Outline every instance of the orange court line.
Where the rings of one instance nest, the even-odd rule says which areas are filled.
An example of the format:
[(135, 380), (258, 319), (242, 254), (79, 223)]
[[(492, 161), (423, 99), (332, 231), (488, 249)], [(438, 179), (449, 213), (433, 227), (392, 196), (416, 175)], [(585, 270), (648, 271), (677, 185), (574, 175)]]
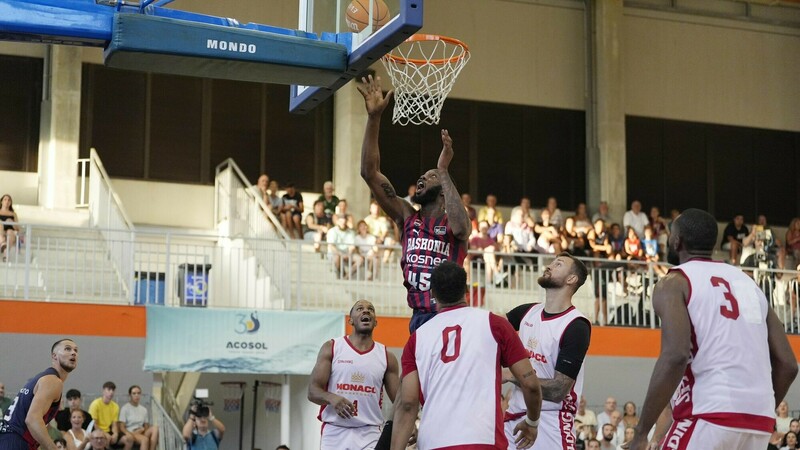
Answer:
[(143, 338), (146, 334), (146, 309), (140, 306), (129, 306), (20, 301), (1, 300), (0, 305), (0, 332), (5, 333), (74, 335), (116, 337), (134, 337)]

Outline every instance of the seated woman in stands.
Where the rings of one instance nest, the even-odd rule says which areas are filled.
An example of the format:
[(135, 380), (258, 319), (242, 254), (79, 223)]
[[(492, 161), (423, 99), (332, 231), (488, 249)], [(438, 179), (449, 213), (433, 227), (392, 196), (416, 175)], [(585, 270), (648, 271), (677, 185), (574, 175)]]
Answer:
[(3, 223), (3, 230), (0, 236), (0, 253), (2, 253), (4, 262), (6, 261), (10, 249), (14, 249), (17, 243), (17, 238), (20, 228), (17, 224), (18, 218), (13, 208), (13, 201), (10, 195), (4, 194), (0, 200), (0, 219)]
[(786, 251), (794, 260), (794, 264), (800, 264), (800, 218), (793, 218), (790, 223), (785, 237), (786, 247)]

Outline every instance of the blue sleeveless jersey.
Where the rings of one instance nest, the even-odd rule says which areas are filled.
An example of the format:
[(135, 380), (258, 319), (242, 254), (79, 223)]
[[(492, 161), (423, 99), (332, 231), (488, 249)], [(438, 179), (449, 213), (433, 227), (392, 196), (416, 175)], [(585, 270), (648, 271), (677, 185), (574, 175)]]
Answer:
[[(30, 448), (38, 448), (39, 445), (29, 432), (25, 421), (34, 396), (34, 388), (41, 377), (50, 375), (59, 376), (57, 371), (51, 367), (31, 378), (19, 392), (6, 412), (0, 425), (0, 433), (13, 433), (19, 435), (29, 444)], [(43, 418), (45, 424), (49, 423), (55, 416), (58, 411), (61, 399), (51, 404)]]
[(449, 226), (447, 214), (437, 218), (423, 218), (418, 211), (405, 219), (403, 227), (402, 242), (402, 253), (400, 263), (404, 278), (404, 285), (407, 289), (407, 301), (410, 308), (424, 312), (436, 312), (436, 307), (430, 291), (430, 276), (434, 268), (443, 261), (450, 260), (462, 266), (467, 250), (467, 243), (456, 238)]

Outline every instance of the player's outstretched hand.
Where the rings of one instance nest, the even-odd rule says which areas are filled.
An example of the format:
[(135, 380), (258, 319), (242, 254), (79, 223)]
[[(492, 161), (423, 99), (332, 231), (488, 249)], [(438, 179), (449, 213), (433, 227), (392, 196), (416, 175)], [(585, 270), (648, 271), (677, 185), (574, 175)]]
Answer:
[(538, 435), (538, 427), (531, 427), (526, 424), (525, 420), (521, 420), (514, 429), (513, 435), (515, 437), (515, 443), (518, 449), (526, 449), (531, 447), (535, 441)]
[(350, 401), (343, 397), (337, 396), (336, 400), (331, 403), (331, 406), (335, 408), (336, 412), (340, 417), (345, 418), (350, 418), (354, 416), (355, 410), (354, 405)]
[(449, 165), (452, 160), (454, 153), (452, 145), (453, 141), (449, 134), (448, 130), (442, 128), (441, 133), (441, 137), (443, 145), (438, 161), (437, 166), (437, 170), (448, 170)]
[(381, 115), (388, 104), (393, 92), (392, 90), (388, 91), (386, 95), (384, 96), (381, 86), (380, 77), (374, 77), (370, 74), (369, 76), (361, 79), (362, 83), (357, 86), (358, 91), (361, 93), (365, 100), (365, 106), (369, 115)]

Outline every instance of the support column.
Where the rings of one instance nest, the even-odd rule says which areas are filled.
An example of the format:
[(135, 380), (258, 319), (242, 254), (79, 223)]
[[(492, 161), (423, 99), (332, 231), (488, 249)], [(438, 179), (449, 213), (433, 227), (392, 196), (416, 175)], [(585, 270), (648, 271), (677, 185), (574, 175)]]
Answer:
[(360, 174), (360, 156), (364, 132), (366, 127), (367, 116), (363, 98), (356, 88), (356, 81), (351, 81), (336, 92), (334, 99), (334, 121), (333, 180), (338, 198), (347, 198), (349, 212), (356, 218), (364, 218), (369, 212), (370, 191)]
[(39, 205), (46, 208), (60, 208), (71, 209), (75, 207), (77, 187), (77, 162), (79, 150), (81, 86), (81, 47), (54, 45), (49, 45), (45, 57), (43, 81), (43, 94), (41, 113), (39, 154), (39, 188), (38, 197)]
[(586, 0), (587, 96), (586, 100), (587, 140), (586, 157), (587, 201), (590, 208), (595, 208), (602, 199), (609, 203), (610, 216), (620, 221), (627, 208), (625, 121), (622, 70), (621, 37), (623, 17), (623, 0), (606, 0), (602, 1)]

